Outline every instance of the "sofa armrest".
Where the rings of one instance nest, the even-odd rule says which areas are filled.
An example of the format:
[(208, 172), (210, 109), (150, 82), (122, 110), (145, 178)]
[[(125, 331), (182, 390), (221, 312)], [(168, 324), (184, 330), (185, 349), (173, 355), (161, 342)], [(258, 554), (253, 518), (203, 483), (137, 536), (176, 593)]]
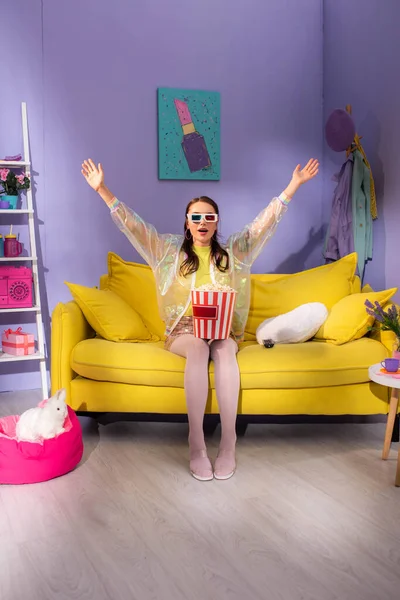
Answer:
[[(370, 337), (380, 342), (385, 346), (388, 351), (388, 355), (391, 356), (393, 352), (396, 336), (392, 331), (386, 330), (382, 330), (380, 323), (377, 321), (375, 321), (374, 329), (370, 332)], [(386, 312), (389, 307), (394, 305), (394, 303), (388, 303), (383, 307)], [(398, 311), (400, 311), (400, 306), (396, 305)]]
[(52, 315), (51, 344), (51, 391), (53, 395), (59, 388), (65, 388), (67, 392), (67, 398), (70, 398), (70, 386), (71, 382), (77, 375), (71, 368), (71, 353), (75, 346), (81, 341), (91, 338), (95, 335), (93, 330), (90, 326), (76, 302), (72, 301), (66, 303), (58, 303), (54, 309)]

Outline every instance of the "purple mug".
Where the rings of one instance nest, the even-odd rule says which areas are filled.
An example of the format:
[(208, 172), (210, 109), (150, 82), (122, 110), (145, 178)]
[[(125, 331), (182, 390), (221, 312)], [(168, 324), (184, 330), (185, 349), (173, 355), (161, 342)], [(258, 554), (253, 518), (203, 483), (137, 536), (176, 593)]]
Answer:
[(394, 373), (398, 371), (400, 363), (399, 359), (395, 358), (386, 358), (385, 360), (381, 362), (381, 364), (386, 370), (388, 372)]

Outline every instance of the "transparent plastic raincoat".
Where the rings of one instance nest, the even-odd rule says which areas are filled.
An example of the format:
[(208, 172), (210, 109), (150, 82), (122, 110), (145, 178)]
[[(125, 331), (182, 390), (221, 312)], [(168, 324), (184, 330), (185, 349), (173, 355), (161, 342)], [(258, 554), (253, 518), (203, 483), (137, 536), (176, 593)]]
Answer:
[[(158, 304), (161, 318), (165, 323), (167, 336), (171, 333), (189, 306), (190, 300), (190, 291), (195, 285), (195, 273), (187, 277), (180, 276), (179, 268), (186, 255), (181, 251), (184, 235), (170, 234), (159, 234), (153, 225), (146, 223), (137, 213), (116, 198), (110, 213), (114, 222), (152, 269), (156, 280)], [(230, 258), (230, 269), (226, 273), (221, 272), (211, 263), (211, 281), (231, 286), (237, 293), (232, 329), (237, 342), (242, 340), (249, 310), (250, 300), (250, 271), (253, 263), (259, 255), (268, 239), (272, 236), (283, 215), (287, 210), (287, 206), (281, 199), (276, 197), (258, 215), (252, 222), (245, 226), (243, 230), (230, 236), (225, 246)]]

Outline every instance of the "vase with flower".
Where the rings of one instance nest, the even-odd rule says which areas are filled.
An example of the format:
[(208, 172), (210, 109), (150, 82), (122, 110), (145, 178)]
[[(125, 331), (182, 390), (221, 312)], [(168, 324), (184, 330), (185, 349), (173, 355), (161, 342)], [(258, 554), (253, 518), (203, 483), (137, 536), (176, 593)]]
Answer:
[(393, 357), (399, 359), (400, 359), (400, 312), (397, 306), (393, 304), (386, 310), (384, 310), (380, 303), (376, 301), (374, 304), (366, 299), (365, 304), (367, 313), (375, 319), (382, 331), (391, 331), (396, 335), (393, 347)]
[(26, 174), (15, 174), (11, 169), (4, 168), (0, 170), (0, 183), (3, 189), (1, 193), (0, 200), (3, 207), (15, 210), (17, 207), (19, 191), (30, 188), (30, 177)]

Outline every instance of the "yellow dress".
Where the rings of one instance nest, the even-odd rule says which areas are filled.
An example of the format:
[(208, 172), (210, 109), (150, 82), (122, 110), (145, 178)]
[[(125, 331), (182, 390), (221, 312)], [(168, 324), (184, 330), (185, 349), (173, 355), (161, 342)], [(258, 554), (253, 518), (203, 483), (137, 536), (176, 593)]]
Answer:
[[(212, 283), (210, 272), (210, 263), (211, 247), (209, 246), (204, 247), (198, 246), (193, 246), (193, 249), (197, 255), (199, 259), (199, 267), (196, 273), (195, 286), (199, 287), (202, 285)], [(192, 316), (192, 306), (190, 302), (187, 310), (183, 316)]]

